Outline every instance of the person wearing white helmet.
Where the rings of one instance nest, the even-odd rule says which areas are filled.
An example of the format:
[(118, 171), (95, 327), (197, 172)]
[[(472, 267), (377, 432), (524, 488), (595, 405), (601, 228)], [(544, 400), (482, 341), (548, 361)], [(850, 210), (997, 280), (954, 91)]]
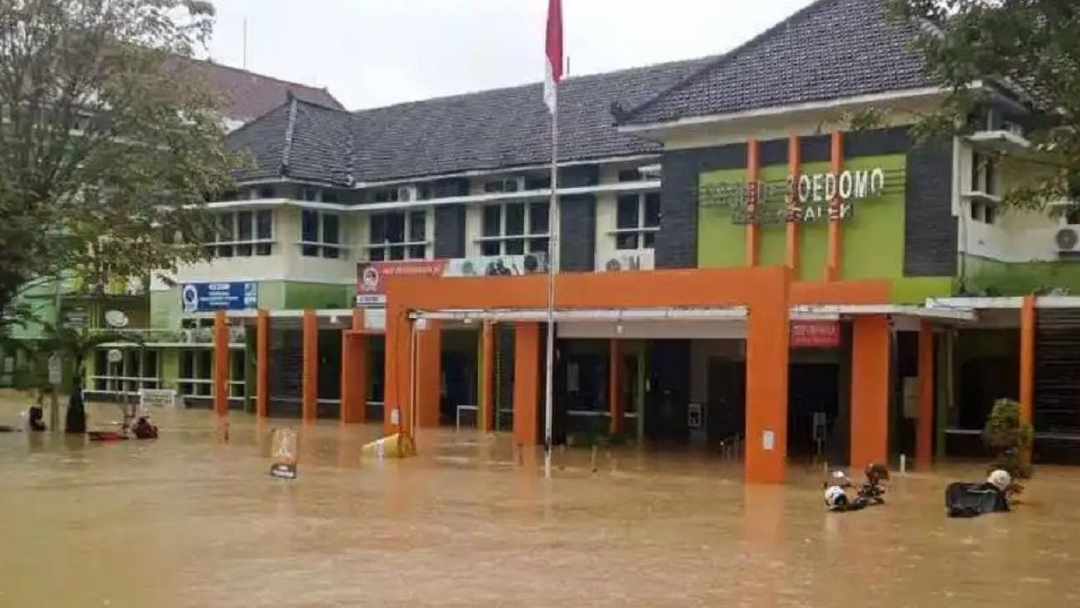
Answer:
[(829, 485), (825, 491), (825, 504), (828, 510), (833, 511), (844, 511), (851, 510), (852, 502), (850, 501), (844, 488), (839, 485)]
[(966, 483), (958, 482), (950, 484), (946, 489), (945, 498), (947, 513), (949, 517), (973, 517), (987, 513), (996, 512), (1010, 512), (1009, 494), (1015, 491), (1011, 475), (1007, 471), (1000, 469), (995, 469), (989, 475), (985, 483)]
[(884, 504), (884, 488), (881, 482), (889, 479), (888, 469), (883, 465), (871, 463), (864, 468), (867, 479), (858, 489), (854, 498), (848, 496), (847, 489), (855, 486), (842, 471), (836, 471), (833, 475), (831, 480), (825, 484), (825, 504), (829, 511), (850, 511), (863, 509), (868, 506)]
[(998, 469), (991, 472), (987, 479), (987, 483), (993, 486), (1001, 492), (1005, 493), (1012, 484), (1012, 480), (1010, 475), (1006, 470)]

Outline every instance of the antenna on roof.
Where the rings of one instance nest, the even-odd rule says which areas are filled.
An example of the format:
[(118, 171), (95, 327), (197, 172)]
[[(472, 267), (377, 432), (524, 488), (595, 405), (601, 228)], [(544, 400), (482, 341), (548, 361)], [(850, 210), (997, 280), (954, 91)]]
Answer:
[(243, 20), (242, 51), (242, 65), (243, 69), (247, 70), (247, 19), (246, 16)]

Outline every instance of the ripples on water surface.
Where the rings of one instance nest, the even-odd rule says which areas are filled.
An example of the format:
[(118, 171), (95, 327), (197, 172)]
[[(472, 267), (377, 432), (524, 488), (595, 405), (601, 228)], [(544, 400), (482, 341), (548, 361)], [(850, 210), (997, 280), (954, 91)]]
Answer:
[[(649, 606), (980, 606), (1080, 606), (1080, 469), (1041, 467), (1016, 513), (956, 521), (944, 518), (941, 493), (948, 480), (978, 478), (978, 465), (955, 465), (892, 480), (887, 506), (849, 514), (823, 513), (819, 472), (795, 466), (785, 487), (743, 487), (739, 466), (696, 452), (599, 451), (595, 460), (587, 449), (558, 452), (553, 481), (542, 480), (536, 455), (515, 453), (507, 435), (492, 437), (443, 429), (419, 437), (421, 457), (403, 462), (362, 462), (359, 447), (380, 435), (380, 425), (341, 426), (330, 420), (301, 430), (300, 478), (291, 482), (269, 478), (269, 429), (299, 422), (285, 419), (259, 423), (249, 415), (232, 413), (227, 433), (207, 411), (155, 410), (161, 439), (103, 444), (57, 434), (0, 433), (0, 606), (376, 606), (380, 605)], [(0, 424), (16, 423), (23, 402), (0, 396)], [(120, 416), (115, 405), (93, 405), (90, 424), (97, 428)]]

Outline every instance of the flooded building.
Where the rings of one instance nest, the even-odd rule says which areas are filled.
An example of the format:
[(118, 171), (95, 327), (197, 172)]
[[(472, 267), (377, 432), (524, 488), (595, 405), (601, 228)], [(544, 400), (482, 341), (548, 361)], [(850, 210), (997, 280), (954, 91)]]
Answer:
[[(1072, 359), (1080, 359), (1080, 300), (1067, 295), (1079, 284), (1077, 218), (1002, 209), (1002, 193), (1033, 175), (1024, 134), (1033, 117), (1022, 93), (986, 83), (987, 103), (970, 117), (970, 135), (944, 140), (918, 141), (910, 127), (944, 98), (910, 44), (918, 25), (891, 21), (881, 0), (821, 0), (724, 55), (567, 79), (560, 87), (559, 201), (554, 424), (556, 441), (607, 435), (662, 445), (745, 450), (748, 480), (782, 481), (789, 459), (819, 455), (856, 466), (905, 454), (918, 465), (971, 448), (995, 398), (1016, 398), (1035, 425), (1039, 454), (1067, 457), (1080, 425)], [(548, 258), (550, 121), (538, 83), (349, 113), (296, 97), (230, 134), (231, 145), (253, 157), (236, 191), (211, 204), (220, 228), (205, 243), (214, 260), (181, 269), (177, 285), (152, 285), (146, 345), (113, 363), (102, 348), (88, 383), (101, 396), (146, 387), (176, 390), (189, 406), (245, 408), (260, 415), (384, 422), (386, 429), (465, 424), (512, 433), (521, 445), (541, 441)], [(875, 124), (854, 130), (852, 116), (876, 115)]]

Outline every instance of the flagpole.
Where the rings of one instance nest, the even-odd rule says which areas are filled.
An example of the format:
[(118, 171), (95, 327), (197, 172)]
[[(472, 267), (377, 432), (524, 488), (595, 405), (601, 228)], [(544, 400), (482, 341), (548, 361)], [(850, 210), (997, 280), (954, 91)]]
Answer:
[(546, 342), (545, 401), (544, 464), (545, 478), (551, 479), (552, 437), (554, 394), (553, 385), (554, 363), (556, 290), (556, 275), (560, 266), (559, 251), (558, 174), (557, 170), (558, 148), (558, 84), (563, 74), (563, 44), (561, 0), (549, 0), (545, 46), (546, 64), (546, 75), (544, 97), (552, 116), (551, 129), (551, 162), (548, 240), (548, 278)]
[(558, 148), (558, 91), (557, 80), (553, 90), (551, 163), (549, 215), (548, 270), (547, 322), (546, 347), (545, 406), (545, 434), (544, 439), (545, 461), (545, 478), (551, 478), (551, 468), (553, 412), (553, 385), (554, 363), (555, 321), (554, 315), (556, 290), (555, 285), (555, 277), (559, 264), (558, 246), (559, 236), (557, 152)]

